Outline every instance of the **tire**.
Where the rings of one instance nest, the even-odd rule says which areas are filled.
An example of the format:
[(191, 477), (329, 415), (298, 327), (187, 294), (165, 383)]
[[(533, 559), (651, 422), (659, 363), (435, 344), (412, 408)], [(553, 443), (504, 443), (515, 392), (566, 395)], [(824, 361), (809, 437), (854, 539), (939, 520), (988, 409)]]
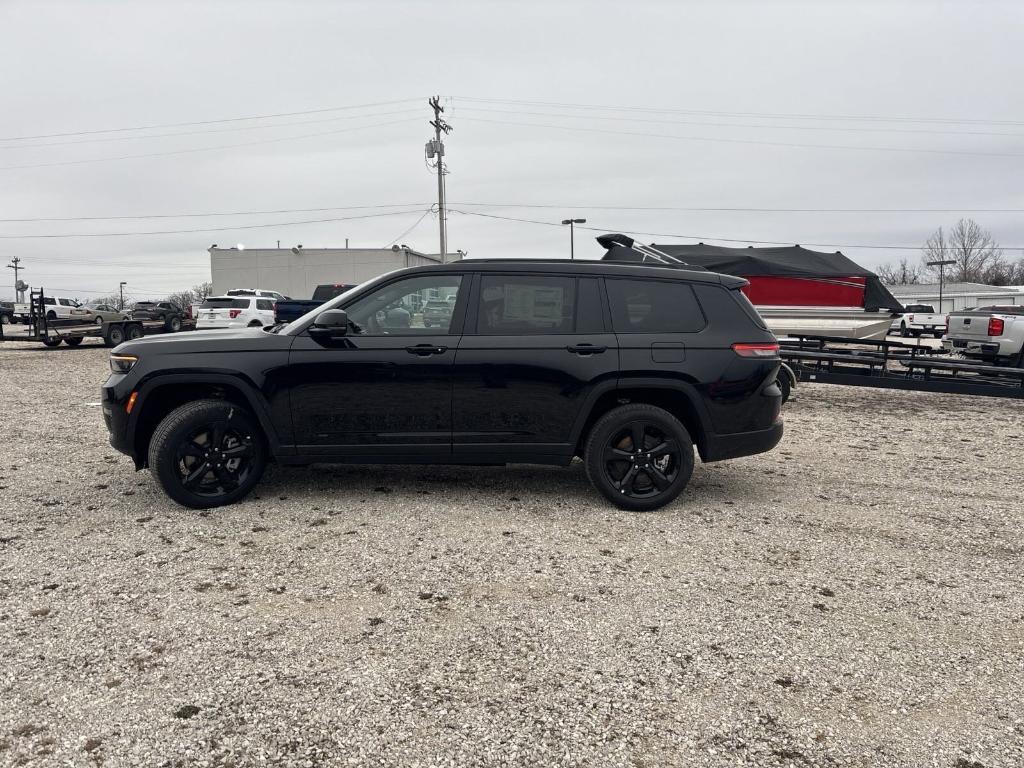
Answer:
[[(620, 508), (633, 511), (648, 511), (660, 508), (675, 499), (687, 485), (694, 467), (693, 442), (685, 427), (668, 411), (649, 404), (638, 403), (620, 406), (608, 412), (595, 423), (587, 438), (584, 456), (587, 478), (607, 499)], [(635, 450), (636, 436), (641, 436), (640, 444), (645, 450)], [(658, 453), (660, 447), (668, 445), (668, 450)]]
[(126, 333), (123, 325), (117, 324), (108, 325), (106, 336), (104, 340), (107, 346), (112, 347), (116, 347), (125, 341), (126, 337)]
[(907, 328), (905, 323), (901, 323), (900, 328), (899, 335), (905, 338), (910, 336), (910, 332)]
[(51, 348), (55, 348), (59, 346), (61, 342), (61, 337), (57, 336), (47, 336), (42, 338), (42, 342), (46, 347)]
[(179, 316), (173, 315), (164, 317), (164, 325), (166, 330), (170, 332), (179, 332), (182, 328), (182, 320)]
[(258, 320), (252, 320), (248, 325), (248, 327), (253, 328), (261, 328), (263, 327), (262, 323)]
[(140, 325), (133, 324), (128, 326), (127, 331), (127, 340), (136, 340), (143, 337), (144, 333)]
[(98, 325), (102, 325), (104, 321), (104, 320), (101, 316), (97, 316), (94, 322)]
[(79, 346), (83, 342), (83, 337), (79, 336), (80, 337), (65, 337), (64, 341), (68, 346), (75, 347)]
[(46, 319), (49, 320), (56, 320), (57, 316), (55, 312), (51, 310), (46, 313)]
[(10, 315), (6, 314), (2, 314), (0, 317), (0, 325), (7, 325), (12, 323), (12, 319)]
[[(150, 470), (168, 496), (183, 506), (199, 509), (205, 509), (234, 503), (247, 495), (259, 481), (267, 463), (267, 454), (259, 424), (253, 416), (239, 406), (225, 401), (208, 399), (191, 402), (179, 407), (166, 416), (157, 427), (149, 444), (148, 459)], [(218, 451), (233, 451), (233, 456), (225, 460), (223, 456), (210, 458)], [(215, 464), (218, 457), (222, 463)]]

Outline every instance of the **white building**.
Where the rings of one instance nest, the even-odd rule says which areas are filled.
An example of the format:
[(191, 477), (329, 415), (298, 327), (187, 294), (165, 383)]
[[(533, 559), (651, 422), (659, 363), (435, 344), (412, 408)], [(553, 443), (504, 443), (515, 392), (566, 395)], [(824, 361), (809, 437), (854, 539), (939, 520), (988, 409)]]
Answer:
[(942, 287), (942, 307), (939, 306), (939, 284), (893, 285), (886, 286), (902, 304), (930, 304), (939, 312), (946, 312), (991, 305), (1024, 305), (1024, 289), (1020, 286), (995, 286), (973, 283), (946, 282)]
[[(441, 256), (434, 254), (422, 254), (407, 247), (395, 245), (390, 248), (266, 248), (222, 248), (214, 245), (209, 249), (214, 296), (235, 288), (255, 288), (277, 291), (296, 299), (310, 299), (317, 285), (342, 283), (359, 284), (387, 272), (402, 268), (441, 263)], [(459, 260), (462, 254), (448, 254), (447, 261)]]

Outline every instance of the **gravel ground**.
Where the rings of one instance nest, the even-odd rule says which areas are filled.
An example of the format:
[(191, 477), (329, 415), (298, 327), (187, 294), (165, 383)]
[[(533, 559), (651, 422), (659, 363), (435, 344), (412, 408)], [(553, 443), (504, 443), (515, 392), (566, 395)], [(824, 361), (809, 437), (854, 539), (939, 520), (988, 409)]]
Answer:
[(0, 765), (204, 766), (216, 765), (932, 766), (966, 768), (1024, 765), (1024, 603), (1020, 583), (1024, 538), (1020, 475), (1024, 402), (802, 385), (786, 408), (787, 437), (771, 454), (697, 468), (689, 489), (669, 508), (647, 515), (611, 509), (589, 488), (582, 468), (312, 468), (269, 471), (256, 498), (206, 514), (177, 507), (108, 445), (97, 401), (107, 351), (93, 347), (51, 350), (5, 344), (0, 350), (3, 459), (0, 480)]

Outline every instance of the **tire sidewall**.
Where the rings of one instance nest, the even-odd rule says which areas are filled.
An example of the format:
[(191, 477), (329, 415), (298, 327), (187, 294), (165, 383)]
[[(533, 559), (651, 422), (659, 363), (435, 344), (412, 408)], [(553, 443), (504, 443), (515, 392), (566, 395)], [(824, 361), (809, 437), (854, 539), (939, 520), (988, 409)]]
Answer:
[[(260, 480), (267, 463), (267, 452), (258, 421), (249, 413), (233, 403), (214, 400), (206, 400), (186, 404), (168, 414), (158, 426), (150, 443), (148, 459), (150, 470), (168, 496), (181, 505), (197, 509), (204, 509), (232, 504), (246, 496)], [(177, 473), (176, 448), (188, 433), (207, 424), (221, 420), (227, 421), (232, 427), (253, 435), (253, 462), (249, 477), (237, 488), (230, 492), (216, 497), (207, 497), (192, 492), (182, 486)]]
[[(584, 459), (588, 477), (597, 490), (619, 508), (634, 511), (651, 511), (671, 503), (685, 488), (692, 474), (694, 466), (694, 453), (692, 439), (683, 424), (666, 410), (648, 404), (630, 404), (613, 409), (599, 419), (588, 436)], [(666, 491), (653, 498), (639, 499), (625, 496), (616, 489), (607, 475), (603, 459), (603, 449), (614, 433), (633, 421), (644, 421), (655, 425), (680, 444), (680, 457), (681, 465), (675, 479)]]

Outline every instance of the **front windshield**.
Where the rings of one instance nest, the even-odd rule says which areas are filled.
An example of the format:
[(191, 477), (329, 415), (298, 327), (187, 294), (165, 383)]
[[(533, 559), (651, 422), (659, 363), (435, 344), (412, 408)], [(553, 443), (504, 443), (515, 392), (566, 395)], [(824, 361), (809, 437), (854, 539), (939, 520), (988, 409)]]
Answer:
[(361, 291), (365, 288), (369, 288), (386, 279), (400, 270), (393, 270), (352, 288), (336, 297), (316, 307), (285, 326), (278, 332), (282, 335), (296, 335), (305, 329), (321, 312), (338, 307), (343, 302), (357, 291)]

